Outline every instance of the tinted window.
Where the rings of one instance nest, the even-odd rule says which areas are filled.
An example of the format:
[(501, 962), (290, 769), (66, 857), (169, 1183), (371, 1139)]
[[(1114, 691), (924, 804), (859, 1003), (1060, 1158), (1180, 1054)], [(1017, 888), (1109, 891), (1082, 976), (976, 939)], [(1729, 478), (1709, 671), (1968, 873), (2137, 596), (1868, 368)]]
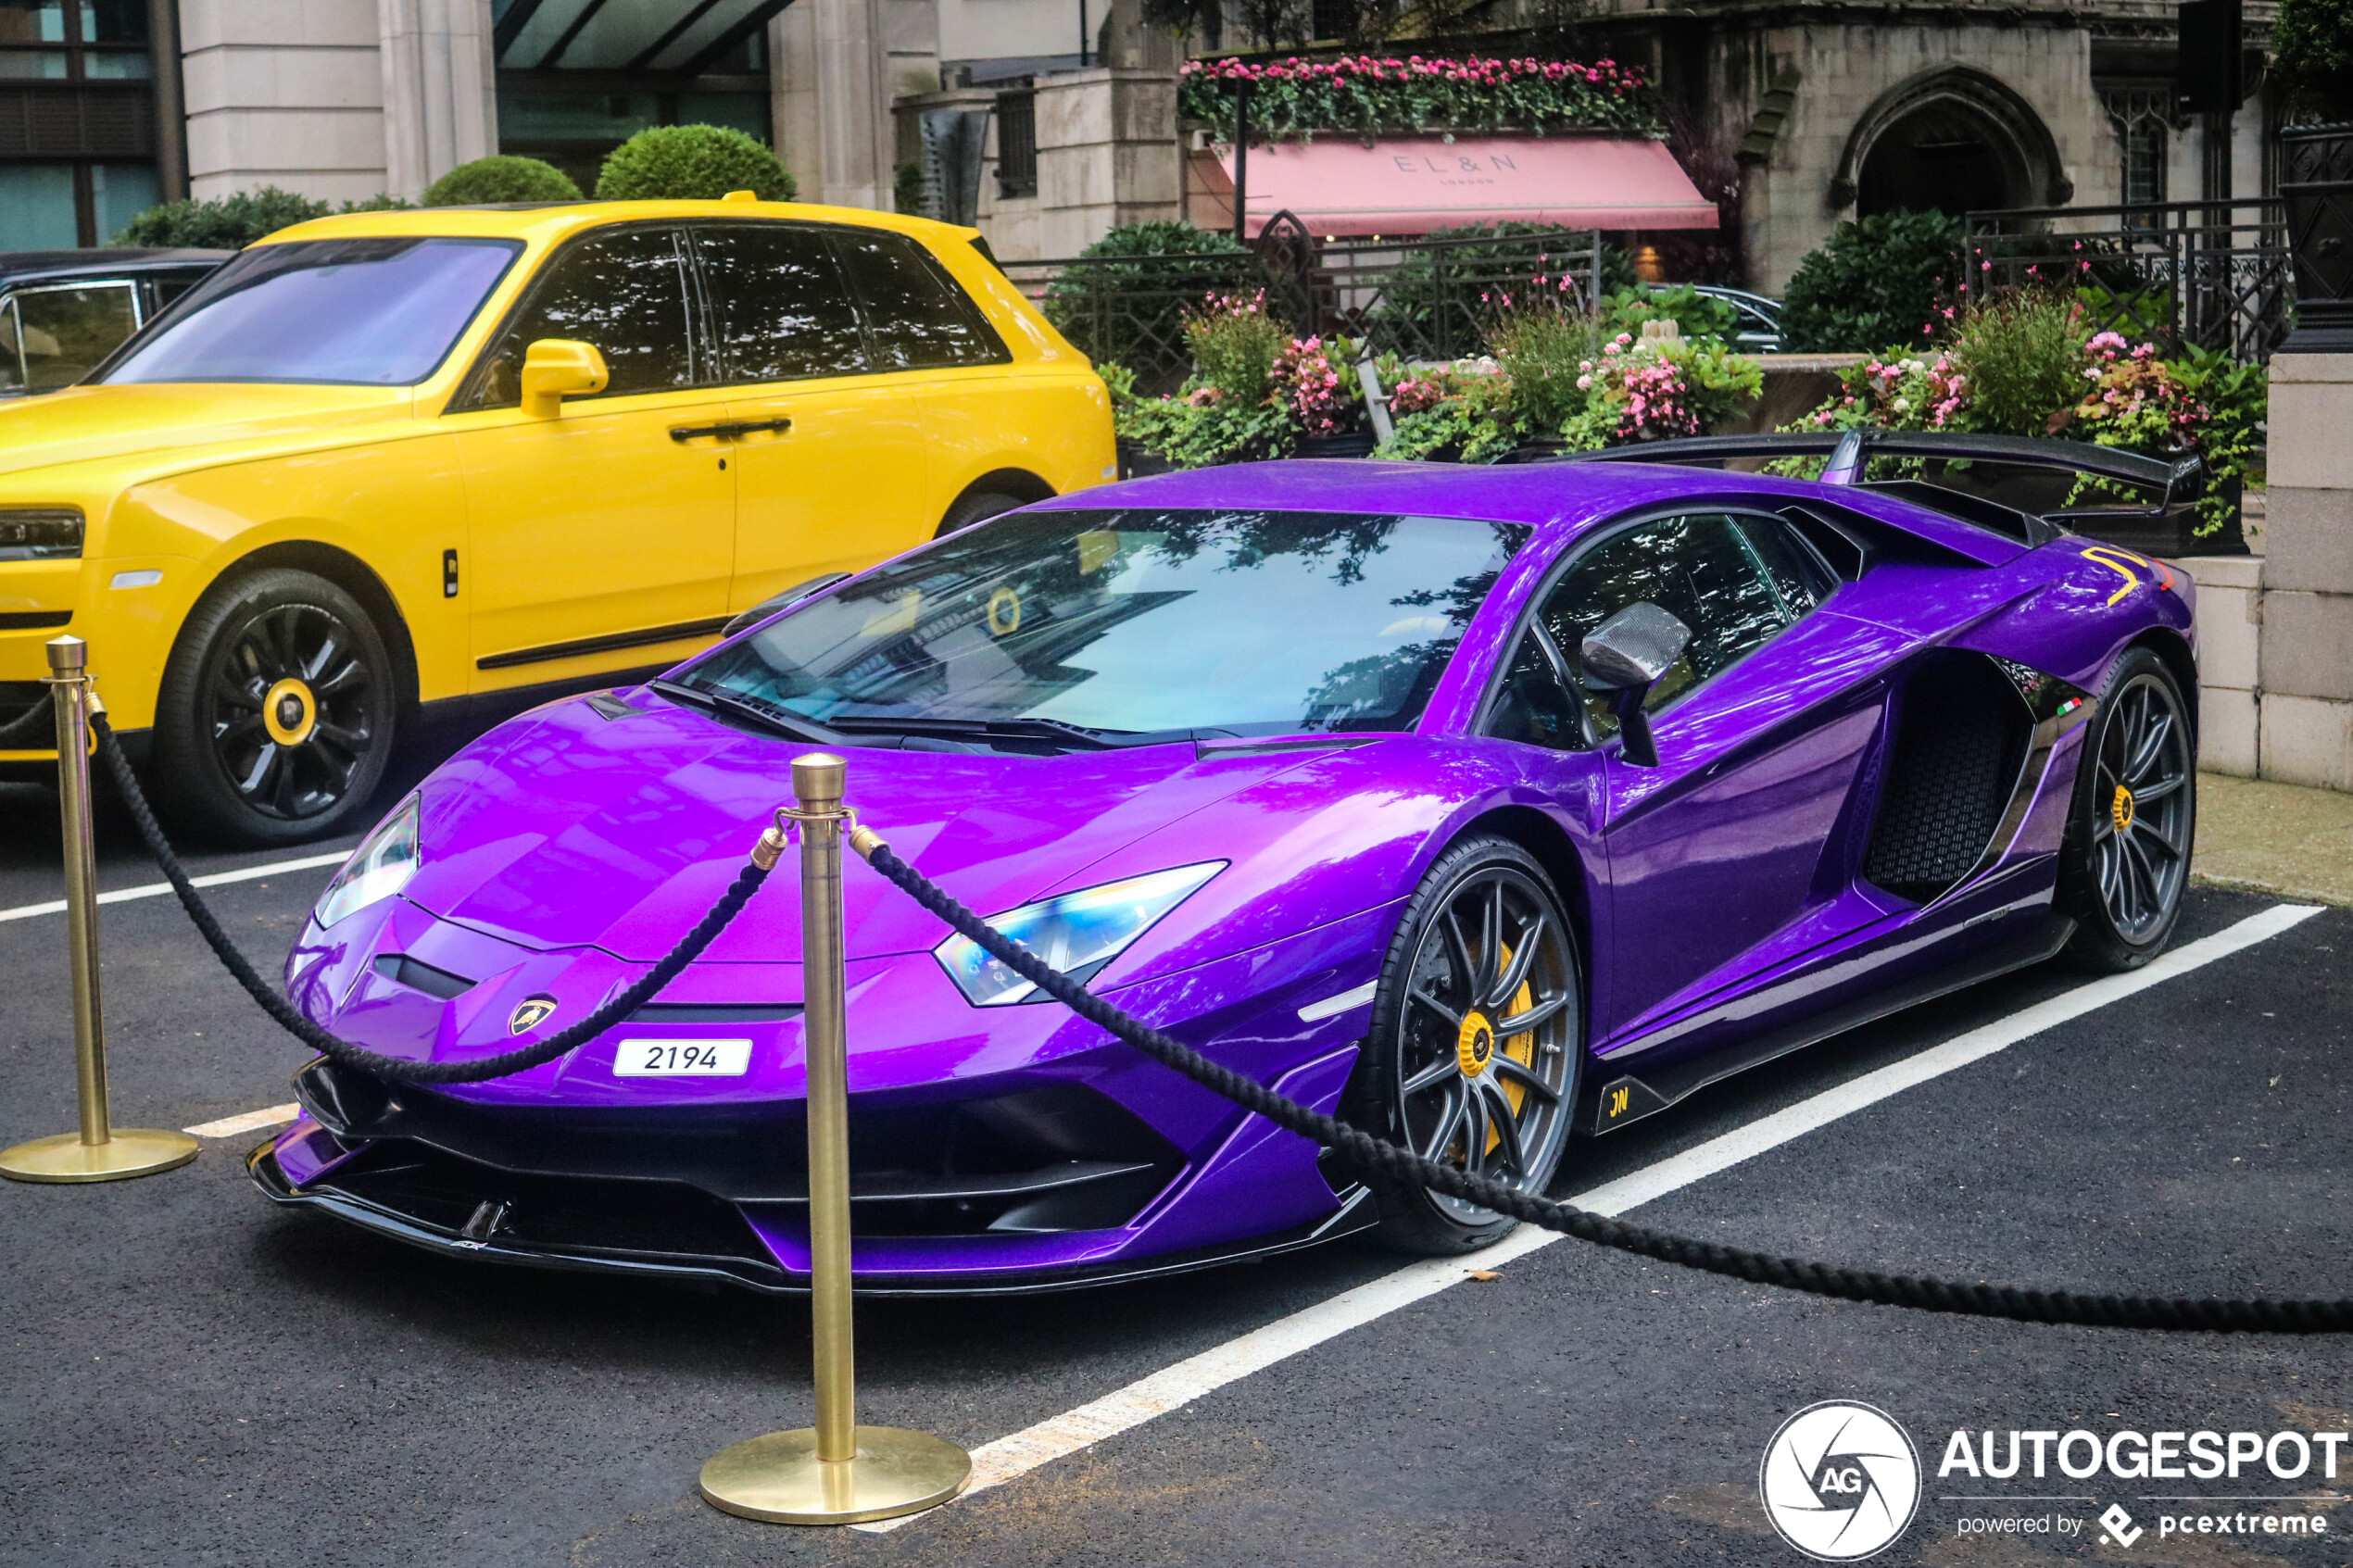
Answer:
[(16, 295), (13, 332), (22, 349), (23, 391), (38, 393), (64, 388), (84, 377), (133, 332), (137, 322), (133, 283), (123, 282), (37, 289)]
[(805, 601), (761, 632), (724, 646), (691, 668), (684, 682), (847, 728), (1045, 720), (1107, 732), (1222, 731), (1239, 734), (1403, 728), (1414, 720), (1503, 566), (1528, 536), (1524, 527), (1458, 520), (1325, 513), (1169, 511), (1036, 510), (998, 517)]
[(864, 346), (855, 307), (831, 250), (819, 232), (779, 225), (733, 225), (700, 231), (697, 237), (716, 317), (724, 379), (738, 383), (859, 372), (866, 368)]
[(919, 244), (904, 235), (864, 230), (845, 230), (835, 236), (836, 245), (859, 294), (880, 369), (915, 369), (1007, 362), (1011, 356), (979, 310)]
[(258, 245), (243, 252), (177, 304), (170, 317), (99, 379), (111, 383), (280, 382), (394, 385), (414, 383), (434, 371), (522, 247), (515, 241), (438, 238), (366, 238)]
[(1565, 685), (1540, 632), (1531, 626), (1524, 634), (1506, 674), (1487, 727), (1488, 733), (1501, 739), (1518, 741), (1554, 749), (1579, 749), (1587, 745), (1579, 708)]
[(600, 350), (611, 377), (603, 397), (648, 393), (697, 384), (686, 268), (674, 231), (654, 229), (605, 232), (565, 248), (552, 261), (488, 356), (478, 380), (474, 408), (511, 407), (520, 403), (520, 375), (529, 344), (547, 338), (581, 340)]
[[(1684, 658), (1654, 686), (1644, 707), (1654, 710), (1724, 669), (1781, 630), (1792, 620), (1731, 518), (1718, 513), (1660, 519), (1607, 541), (1583, 558), (1549, 596), (1539, 615), (1575, 672), (1583, 638), (1617, 611), (1640, 601), (1658, 604), (1683, 621), (1693, 632)], [(1586, 706), (1601, 734), (1616, 732), (1604, 696), (1586, 692)]]
[(1780, 520), (1743, 517), (1736, 520), (1741, 534), (1755, 555), (1768, 582), (1781, 600), (1789, 619), (1795, 621), (1818, 607), (1836, 585), (1835, 577)]

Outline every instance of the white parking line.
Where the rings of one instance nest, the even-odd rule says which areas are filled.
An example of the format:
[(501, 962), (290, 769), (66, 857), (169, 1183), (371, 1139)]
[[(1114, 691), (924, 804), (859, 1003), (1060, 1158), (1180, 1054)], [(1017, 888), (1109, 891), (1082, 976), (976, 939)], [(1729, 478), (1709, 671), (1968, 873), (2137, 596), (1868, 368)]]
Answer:
[(203, 1137), (224, 1138), (288, 1123), (294, 1120), (301, 1109), (298, 1103), (287, 1103), (182, 1128), (183, 1133)]
[[(1692, 1185), (1906, 1090), (1961, 1068), (2020, 1042), (2271, 938), (2323, 911), (2322, 907), (2283, 904), (2160, 957), (2138, 972), (2104, 977), (1899, 1060), (1569, 1199), (1576, 1206), (1613, 1217)], [(1414, 1264), (1183, 1361), (1070, 1411), (977, 1448), (965, 1499), (1170, 1412), (1234, 1381), (1466, 1281), (1473, 1270), (1491, 1270), (1567, 1238), (1525, 1225), (1493, 1247), (1463, 1257)], [(888, 1532), (925, 1515), (917, 1514), (849, 1526), (870, 1533)]]
[[(191, 878), (194, 886), (204, 888), (258, 879), (272, 875), (339, 864), (352, 852), (347, 848), (321, 854)], [(114, 904), (162, 896), (172, 892), (170, 883), (159, 883), (100, 893), (94, 900), (99, 905)], [(64, 912), (68, 906), (63, 899), (0, 910), (0, 922)]]

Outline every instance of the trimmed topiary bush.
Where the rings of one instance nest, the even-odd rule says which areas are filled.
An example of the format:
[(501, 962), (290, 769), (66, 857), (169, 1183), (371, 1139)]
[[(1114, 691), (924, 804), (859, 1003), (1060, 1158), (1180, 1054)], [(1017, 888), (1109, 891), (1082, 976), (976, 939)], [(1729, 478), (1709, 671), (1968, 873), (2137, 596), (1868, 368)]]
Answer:
[(749, 189), (764, 201), (794, 201), (797, 192), (793, 178), (770, 149), (741, 131), (704, 124), (648, 128), (636, 133), (607, 157), (598, 179), (595, 196), (599, 200), (687, 199), (717, 200), (733, 191)]
[(447, 171), (424, 193), (422, 205), (428, 207), (524, 202), (578, 202), (584, 194), (568, 175), (542, 159), (512, 155), (496, 155), (464, 163)]
[(1785, 348), (1801, 352), (1876, 352), (1893, 345), (1920, 346), (1928, 342), (1952, 285), (1964, 237), (1960, 220), (1933, 211), (1882, 214), (1840, 224), (1823, 246), (1805, 257), (1787, 290), (1781, 325)]
[(159, 205), (136, 215), (111, 244), (136, 246), (240, 249), (280, 229), (331, 214), (333, 206), (266, 184), (252, 192), (199, 201), (188, 199)]

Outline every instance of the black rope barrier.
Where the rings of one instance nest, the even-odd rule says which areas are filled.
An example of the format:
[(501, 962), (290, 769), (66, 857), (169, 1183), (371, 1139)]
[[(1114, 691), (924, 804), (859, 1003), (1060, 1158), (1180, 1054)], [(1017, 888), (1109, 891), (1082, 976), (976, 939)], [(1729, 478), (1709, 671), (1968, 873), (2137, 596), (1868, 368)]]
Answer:
[[(2353, 1331), (2353, 1300), (2157, 1298), (2032, 1289), (1854, 1270), (1674, 1236), (1576, 1208), (1429, 1159), (1290, 1100), (1253, 1079), (1220, 1065), (1088, 991), (993, 928), (897, 855), (876, 834), (859, 827), (849, 843), (876, 872), (951, 928), (1074, 1011), (1146, 1056), (1282, 1128), (1335, 1151), (1360, 1171), (1441, 1194), (1581, 1241), (1741, 1281), (1825, 1297), (1935, 1312), (2081, 1326), (2226, 1333), (2316, 1334)], [(207, 944), (253, 1000), (288, 1033), (321, 1054), (392, 1081), (422, 1085), (476, 1083), (528, 1071), (586, 1044), (650, 1000), (707, 948), (764, 883), (782, 842), (763, 845), (713, 907), (674, 948), (610, 1001), (553, 1036), (495, 1056), (459, 1062), (422, 1062), (379, 1053), (334, 1035), (308, 1020), (259, 976), (206, 905), (167, 840), (104, 714), (91, 720), (99, 751), (154, 859)]]
[(306, 1017), (265, 981), (230, 938), (202, 899), (165, 836), (104, 714), (91, 718), (100, 753), (149, 850), (208, 946), (255, 1002), (296, 1039), (335, 1060), (396, 1082), (420, 1085), (471, 1084), (513, 1075), (558, 1059), (623, 1022), (658, 994), (709, 946), (749, 900), (770, 872), (755, 859), (745, 866), (721, 898), (686, 936), (648, 972), (603, 1006), (553, 1035), (507, 1052), (463, 1061), (425, 1062), (386, 1055), (337, 1037)]
[(862, 828), (851, 833), (850, 845), (877, 872), (937, 917), (1077, 1014), (1163, 1065), (1284, 1128), (1334, 1150), (1359, 1170), (1445, 1195), (1581, 1241), (1738, 1280), (1831, 1298), (1930, 1311), (2057, 1324), (2178, 1331), (2309, 1334), (2353, 1331), (2353, 1301), (2148, 1298), (2029, 1289), (1857, 1271), (1723, 1246), (1648, 1229), (1520, 1190), (1403, 1148), (1332, 1116), (1309, 1110), (1142, 1022), (1048, 965), (1017, 942), (999, 933), (893, 852), (880, 838)]

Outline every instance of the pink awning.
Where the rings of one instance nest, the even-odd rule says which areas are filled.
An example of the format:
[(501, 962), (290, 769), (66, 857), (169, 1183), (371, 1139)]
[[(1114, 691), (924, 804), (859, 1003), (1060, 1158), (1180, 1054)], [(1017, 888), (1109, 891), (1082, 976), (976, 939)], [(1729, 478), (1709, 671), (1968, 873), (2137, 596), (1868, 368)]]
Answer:
[[(1592, 136), (1456, 138), (1451, 144), (1434, 138), (1385, 140), (1367, 146), (1358, 140), (1332, 133), (1307, 144), (1290, 142), (1252, 145), (1248, 160), (1245, 202), (1252, 233), (1280, 210), (1295, 213), (1314, 233), (1334, 235), (1413, 234), (1470, 222), (1511, 220), (1609, 230), (1716, 229), (1719, 221), (1717, 207), (1697, 190), (1662, 142)], [(1233, 150), (1197, 154), (1191, 184), (1196, 222), (1222, 205), (1231, 224)]]

